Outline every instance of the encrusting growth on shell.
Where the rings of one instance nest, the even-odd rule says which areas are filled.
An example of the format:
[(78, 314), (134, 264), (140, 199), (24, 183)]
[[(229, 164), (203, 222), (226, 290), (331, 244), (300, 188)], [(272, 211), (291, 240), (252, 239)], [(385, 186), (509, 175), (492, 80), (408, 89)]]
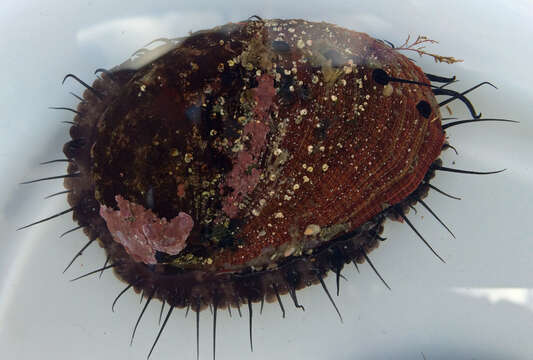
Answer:
[(152, 211), (125, 199), (118, 194), (115, 199), (120, 209), (116, 211), (101, 204), (100, 215), (105, 221), (108, 229), (115, 241), (123, 245), (127, 253), (136, 261), (141, 261), (147, 264), (156, 264), (155, 252), (158, 251), (167, 253), (173, 255), (177, 255), (185, 248), (187, 239), (195, 223), (189, 214), (182, 212), (168, 222), (166, 218), (159, 218)]
[(320, 231), (321, 230), (320, 226), (315, 224), (311, 224), (306, 227), (304, 231), (304, 235), (308, 236), (317, 235)]

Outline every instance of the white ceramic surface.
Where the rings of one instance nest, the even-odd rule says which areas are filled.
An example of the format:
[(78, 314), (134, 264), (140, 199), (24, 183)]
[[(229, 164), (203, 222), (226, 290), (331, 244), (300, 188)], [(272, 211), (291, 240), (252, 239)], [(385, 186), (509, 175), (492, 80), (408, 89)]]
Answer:
[[(342, 281), (341, 296), (335, 299), (345, 319), (342, 325), (319, 286), (297, 293), (307, 312), (296, 311), (286, 296), (287, 318), (282, 320), (277, 304), (266, 305), (262, 316), (254, 317), (254, 353), (249, 353), (247, 320), (220, 314), (218, 321), (217, 359), (532, 359), (531, 337), (533, 328), (533, 241), (528, 224), (532, 208), (532, 149), (533, 122), (530, 117), (533, 77), (530, 64), (533, 56), (533, 3), (529, 1), (311, 1), (132, 1), (3, 1), (0, 5), (0, 73), (3, 78), (0, 95), (0, 359), (144, 359), (156, 335), (159, 306), (153, 305), (144, 316), (133, 347), (129, 346), (130, 333), (140, 310), (139, 297), (129, 293), (121, 299), (114, 314), (110, 309), (111, 301), (124, 286), (110, 273), (71, 283), (69, 279), (103, 265), (105, 254), (99, 247), (89, 248), (65, 275), (61, 271), (86, 240), (80, 231), (58, 239), (58, 235), (74, 226), (69, 215), (19, 232), (14, 229), (68, 207), (62, 196), (43, 201), (45, 195), (61, 190), (61, 181), (42, 182), (34, 185), (17, 185), (20, 181), (64, 173), (63, 165), (38, 166), (38, 162), (61, 157), (61, 147), (68, 137), (68, 127), (59, 122), (72, 119), (69, 113), (47, 110), (48, 106), (77, 106), (69, 91), (80, 93), (82, 88), (72, 80), (61, 86), (63, 75), (73, 73), (91, 83), (94, 69), (116, 65), (154, 38), (182, 36), (188, 32), (243, 19), (255, 14), (265, 17), (300, 18), (331, 22), (401, 44), (408, 34), (423, 34), (441, 42), (427, 50), (464, 59), (463, 63), (451, 65), (433, 63), (431, 59), (415, 59), (427, 72), (456, 76), (461, 80), (455, 88), (463, 90), (481, 81), (492, 81), (499, 89), (482, 87), (470, 96), (483, 115), (521, 120), (520, 125), (498, 123), (450, 128), (449, 140), (459, 150), (459, 157), (449, 151), (443, 156), (446, 165), (475, 170), (507, 169), (504, 173), (490, 176), (470, 176), (446, 173), (439, 174), (435, 184), (464, 199), (458, 202), (433, 193), (426, 200), (456, 234), (455, 240), (423, 209), (409, 217), (448, 263), (442, 265), (403, 223), (387, 223), (385, 236), (390, 238), (370, 256), (393, 290), (388, 292), (365, 264), (358, 275), (349, 265), (343, 273), (349, 281)], [(154, 353), (152, 359), (195, 359), (194, 317), (175, 311)], [(211, 358), (211, 314), (201, 313), (201, 359)], [(460, 103), (452, 107), (458, 115), (467, 115)]]

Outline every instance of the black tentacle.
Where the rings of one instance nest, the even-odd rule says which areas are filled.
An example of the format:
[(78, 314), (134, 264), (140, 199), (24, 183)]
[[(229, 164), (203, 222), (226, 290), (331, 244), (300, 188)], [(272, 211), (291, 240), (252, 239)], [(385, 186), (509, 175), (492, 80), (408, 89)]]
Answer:
[(159, 316), (158, 325), (162, 324), (161, 323), (162, 316), (166, 301), (167, 300), (163, 300), (162, 303), (160, 312)]
[(70, 280), (71, 282), (76, 281), (83, 278), (96, 273), (100, 272), (100, 271), (109, 269), (119, 265), (121, 264), (117, 263), (116, 264), (112, 264), (105, 267), (100, 268), (85, 274), (76, 278)]
[(447, 150), (449, 148), (450, 148), (457, 154), (455, 155), (459, 155), (457, 149), (453, 146), (447, 143), (445, 143), (442, 147), (442, 151)]
[(456, 238), (452, 231), (445, 225), (442, 221), (431, 209), (422, 199), (419, 199), (420, 204), (424, 206), (433, 216), (452, 236), (454, 238)]
[(427, 73), (425, 73), (425, 75), (430, 81), (434, 82), (445, 83), (447, 84), (456, 81), (456, 76), (449, 78), (444, 77)]
[(356, 269), (359, 274), (360, 272), (360, 271), (357, 263), (355, 259), (352, 259), (352, 262)]
[(412, 84), (428, 87), (434, 88), (434, 86), (433, 85), (420, 82), (416, 81), (398, 78), (392, 77), (387, 74), (387, 72), (382, 69), (377, 68), (373, 70), (372, 77), (375, 82), (382, 85), (386, 85), (390, 82), (394, 82)]
[(396, 213), (399, 216), (403, 218), (410, 227), (417, 235), (430, 250), (436, 257), (444, 263), (445, 263), (444, 259), (439, 255), (424, 238), (418, 231), (411, 222), (403, 213), (400, 209), (399, 211), (396, 207), (393, 207), (393, 209)]
[(93, 93), (98, 99), (103, 100), (104, 98), (103, 94), (102, 94), (93, 88), (83, 81), (73, 74), (67, 74), (64, 78), (62, 82), (63, 85), (67, 78), (72, 78), (79, 82), (82, 85)]
[(82, 174), (78, 172), (78, 173), (67, 174), (49, 177), (42, 178), (29, 181), (21, 182), (22, 185), (34, 183), (42, 181), (58, 179), (70, 178), (77, 177), (78, 177)]
[(486, 175), (500, 173), (506, 170), (507, 169), (505, 169), (494, 171), (483, 172), (466, 170), (452, 168), (440, 166), (441, 165), (432, 164), (430, 167), (431, 169), (436, 170), (452, 172), (458, 173), (469, 174), (482, 175)]
[(53, 163), (62, 162), (71, 162), (74, 160), (70, 159), (53, 159), (55, 160), (44, 161), (46, 162), (42, 162), (38, 165), (44, 165)]
[(438, 188), (432, 184), (431, 184), (427, 182), (424, 184), (426, 184), (432, 189), (447, 197), (457, 200), (461, 200), (461, 198), (459, 197), (454, 196), (447, 193)]
[(387, 283), (377, 270), (376, 268), (368, 256), (365, 250), (363, 249), (362, 248), (362, 252), (365, 259), (368, 263), (374, 272), (379, 278), (382, 282), (387, 288), (389, 290), (391, 290), (390, 286)]
[(288, 286), (289, 294), (294, 303), (295, 307), (302, 309), (304, 311), (305, 311), (305, 307), (303, 305), (299, 304), (297, 297), (296, 290), (294, 286), (292, 284), (288, 283)]
[(79, 256), (81, 256), (84, 250), (93, 243), (95, 239), (91, 239), (81, 248), (69, 263), (65, 269), (64, 269), (63, 273), (65, 273)]
[(264, 23), (264, 21), (260, 16), (256, 15), (253, 15), (249, 17), (248, 20), (250, 21), (254, 19), (255, 19), (263, 23)]
[(17, 229), (17, 231), (20, 230), (42, 223), (60, 216), (68, 213), (71, 212), (77, 208), (78, 207), (73, 207), (69, 209), (68, 209), (41, 220), (35, 222), (24, 226)]
[(341, 314), (337, 306), (327, 288), (322, 276), (321, 275), (318, 269), (315, 272), (316, 277), (317, 277), (321, 284), (323, 289), (334, 308), (338, 315), (342, 324), (343, 320), (343, 319)]
[[(109, 262), (110, 261), (110, 257), (109, 254), (106, 258), (105, 262), (104, 263), (103, 268), (105, 268)], [(104, 270), (102, 270), (99, 275), (99, 280), (102, 277)]]
[[(133, 284), (129, 284), (117, 295), (112, 304), (112, 312), (114, 312), (114, 309), (115, 305), (120, 297), (132, 287), (133, 287), (135, 283), (131, 283)], [(105, 267), (105, 265), (103, 269), (107, 268)], [(137, 280), (136, 284), (138, 282)]]
[[(477, 115), (474, 107), (470, 101), (465, 96), (458, 92), (453, 90), (441, 88), (437, 88), (432, 90), (435, 96), (436, 95), (446, 95), (451, 96), (450, 101), (457, 99), (461, 100), (465, 105), (467, 107), (473, 118), (477, 118), (478, 120), (481, 116), (481, 113)], [(449, 101), (445, 102), (439, 103), (439, 106), (443, 106), (447, 104)]]
[(251, 352), (253, 352), (253, 348), (252, 329), (252, 319), (253, 315), (252, 308), (252, 302), (250, 298), (247, 299), (248, 304), (249, 320), (249, 336), (250, 346)]
[(458, 80), (455, 81), (447, 83), (445, 83), (439, 87), (441, 89), (446, 87), (458, 81)]
[(48, 199), (55, 196), (67, 193), (71, 193), (73, 191), (71, 190), (66, 190), (58, 192), (57, 192), (49, 195), (45, 197), (44, 198), (44, 199)]
[(240, 306), (240, 301), (237, 301), (237, 310), (240, 318), (241, 317), (242, 319), (242, 314)]
[(336, 278), (336, 295), (339, 296), (340, 292), (340, 275), (341, 277), (340, 271), (342, 270), (335, 270)]
[(72, 92), (69, 92), (70, 94), (76, 98), (81, 102), (86, 102), (85, 99), (84, 99), (78, 95)]
[(345, 261), (345, 256), (342, 251), (339, 247), (334, 246), (328, 250), (331, 252), (331, 257), (330, 261), (332, 270), (335, 272), (336, 278), (336, 295), (339, 296), (340, 290), (340, 282), (341, 272), (343, 268)]
[(133, 330), (130, 342), (130, 346), (132, 346), (135, 334), (138, 326), (140, 322), (142, 317), (146, 310), (148, 306), (151, 301), (157, 290), (157, 288), (153, 290), (148, 297), (144, 306), (137, 320)]
[(282, 312), (282, 317), (285, 318), (285, 311), (280, 295), (277, 287), (275, 283), (272, 283), (272, 286), (274, 290), (277, 300), (280, 306), (280, 308)]
[(441, 107), (449, 103), (458, 98), (458, 96), (463, 96), (476, 89), (483, 85), (489, 85), (494, 88), (496, 89), (498, 88), (489, 82), (482, 82), (465, 91), (459, 94), (459, 93), (455, 95), (451, 98), (439, 103), (440, 108)]
[(505, 122), (520, 123), (517, 121), (505, 119), (489, 118), (484, 118), (482, 119), (469, 119), (456, 121), (442, 125), (442, 129), (444, 130), (450, 127), (462, 124), (470, 123), (475, 122), (483, 122), (488, 121), (501, 122)]
[(167, 323), (174, 308), (175, 307), (171, 305), (169, 310), (161, 327), (153, 344), (151, 348), (147, 357), (147, 359), (149, 359), (159, 339), (161, 334)]
[(110, 71), (106, 69), (102, 68), (99, 68), (95, 70), (94, 73), (96, 75), (99, 73), (103, 73), (109, 77), (109, 78), (113, 79), (113, 72)]
[(385, 238), (379, 235), (379, 234), (378, 230), (374, 229), (373, 228), (372, 234), (374, 238), (375, 239), (376, 239), (382, 242), (387, 240), (387, 238)]
[(84, 227), (82, 226), (78, 226), (76, 227), (71, 229), (63, 233), (58, 237), (61, 238), (66, 235), (70, 233), (80, 229)]
[(200, 301), (201, 300), (197, 299), (196, 306), (196, 356), (197, 360), (199, 360), (199, 346), (200, 332), (199, 328), (200, 318)]
[(397, 48), (393, 45), (395, 44), (390, 41), (384, 39), (380, 39), (382, 40), (378, 40), (385, 43), (391, 47), (393, 49)]
[(213, 299), (213, 360), (216, 360), (216, 325), (217, 315), (218, 305), (218, 301), (215, 296)]
[(49, 109), (60, 110), (66, 110), (77, 114), (79, 115), (83, 114), (81, 112), (71, 108), (65, 107), (48, 107)]

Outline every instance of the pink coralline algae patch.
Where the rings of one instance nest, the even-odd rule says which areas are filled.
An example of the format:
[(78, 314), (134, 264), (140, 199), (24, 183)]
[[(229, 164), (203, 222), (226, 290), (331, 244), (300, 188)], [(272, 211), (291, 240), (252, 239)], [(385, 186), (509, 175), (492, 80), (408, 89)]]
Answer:
[(227, 196), (223, 202), (223, 211), (231, 218), (236, 217), (239, 211), (237, 204), (248, 194), (253, 191), (260, 179), (261, 171), (257, 169), (257, 159), (266, 146), (266, 139), (269, 129), (266, 118), (273, 101), (275, 95), (275, 91), (273, 79), (268, 75), (264, 75), (258, 78), (259, 86), (253, 89), (255, 102), (254, 113), (255, 118), (246, 124), (243, 129), (243, 134), (249, 137), (249, 146), (247, 150), (240, 151), (233, 159), (233, 167), (231, 171), (227, 176), (226, 185), (233, 189), (232, 193)]
[(266, 145), (266, 136), (269, 131), (269, 126), (264, 123), (260, 121), (253, 120), (246, 124), (243, 129), (244, 135), (250, 137), (250, 148), (249, 153), (256, 157), (259, 155)]
[(171, 255), (176, 255), (184, 249), (186, 245), (186, 240), (193, 227), (194, 222), (190, 215), (181, 212), (169, 222), (166, 218), (160, 218), (150, 210), (146, 209), (142, 206), (124, 199), (121, 195), (114, 196), (120, 210), (115, 210), (104, 205), (100, 206), (100, 216), (106, 221), (107, 227), (113, 238), (117, 242), (123, 245), (127, 253), (136, 261), (148, 264), (156, 264), (155, 254), (157, 250)]
[(276, 92), (274, 85), (274, 79), (269, 75), (265, 74), (258, 78), (258, 86), (252, 90), (256, 104), (254, 111), (256, 115), (259, 120), (263, 119), (268, 113), (268, 111), (271, 106), (273, 102), (273, 97), (275, 96)]
[(252, 191), (260, 180), (261, 171), (253, 167), (254, 165), (254, 160), (250, 152), (242, 151), (237, 155), (237, 157), (232, 169), (227, 178), (226, 183), (229, 186), (233, 188), (233, 193), (226, 197), (223, 206), (223, 211), (231, 218), (237, 216), (238, 208), (234, 203), (240, 201), (242, 197)]

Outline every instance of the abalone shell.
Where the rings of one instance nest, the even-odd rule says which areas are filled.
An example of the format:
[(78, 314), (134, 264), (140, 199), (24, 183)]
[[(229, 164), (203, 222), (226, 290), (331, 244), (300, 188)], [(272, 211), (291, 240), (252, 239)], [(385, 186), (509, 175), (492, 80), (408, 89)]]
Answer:
[[(430, 165), (437, 160), (444, 143), (440, 112), (429, 82), (422, 70), (397, 50), (366, 35), (330, 24), (295, 20), (249, 20), (194, 33), (184, 39), (167, 40), (153, 50), (145, 49), (123, 64), (103, 73), (85, 93), (71, 129), (72, 140), (63, 149), (70, 161), (69, 174), (80, 174), (65, 181), (75, 218), (91, 239), (98, 239), (111, 258), (117, 276), (175, 307), (197, 304), (197, 310), (211, 304), (222, 306), (264, 300), (289, 292), (297, 305), (294, 290), (320, 281), (330, 269), (339, 272), (346, 261), (363, 261), (366, 253), (376, 247), (388, 209), (393, 205), (406, 206), (424, 193), (423, 179), (431, 175)], [(381, 81), (375, 74), (412, 82)]]

